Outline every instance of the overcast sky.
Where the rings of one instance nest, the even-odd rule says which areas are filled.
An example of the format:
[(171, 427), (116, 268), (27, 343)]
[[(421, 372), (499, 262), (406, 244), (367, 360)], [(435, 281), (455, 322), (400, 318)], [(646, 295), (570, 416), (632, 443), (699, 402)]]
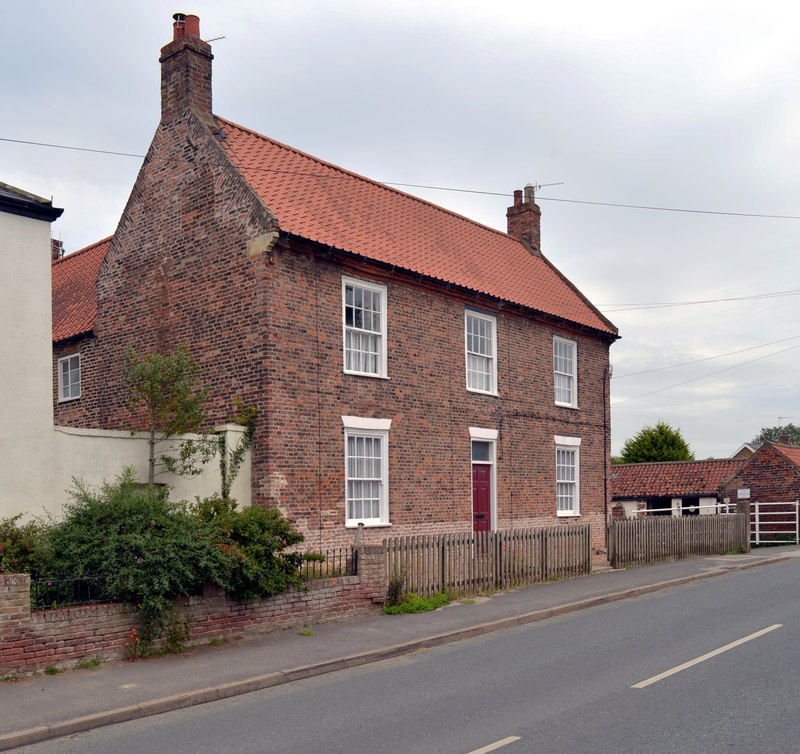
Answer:
[[(698, 458), (729, 456), (764, 427), (800, 418), (800, 2), (678, 1), (666, 3), (485, 0), (196, 1), (183, 7), (162, 2), (32, 1), (2, 4), (0, 180), (50, 198), (65, 211), (52, 230), (70, 252), (113, 233), (142, 159), (18, 144), (22, 140), (144, 155), (159, 119), (159, 48), (171, 40), (173, 11), (199, 14), (202, 37), (214, 40), (214, 113), (378, 181), (441, 187), (452, 190), (402, 188), (502, 231), (513, 189), (540, 183), (543, 252), (618, 326), (622, 337), (612, 348), (612, 453), (644, 425), (663, 419), (681, 430)], [(634, 209), (593, 203), (665, 208)], [(747, 213), (791, 218), (744, 217)]]

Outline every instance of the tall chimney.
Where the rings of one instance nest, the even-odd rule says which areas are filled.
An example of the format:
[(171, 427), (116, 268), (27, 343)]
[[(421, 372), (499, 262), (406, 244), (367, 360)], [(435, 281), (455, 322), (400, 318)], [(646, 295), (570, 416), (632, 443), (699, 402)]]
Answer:
[(507, 209), (507, 234), (517, 237), (531, 253), (537, 256), (541, 256), (540, 227), (541, 211), (534, 198), (534, 187), (529, 184), (522, 190), (514, 190), (514, 205)]
[(197, 113), (212, 114), (211, 76), (213, 55), (209, 44), (199, 38), (199, 17), (176, 12), (173, 17), (173, 41), (161, 48), (161, 114), (162, 122), (166, 122), (184, 114), (187, 108), (193, 108)]

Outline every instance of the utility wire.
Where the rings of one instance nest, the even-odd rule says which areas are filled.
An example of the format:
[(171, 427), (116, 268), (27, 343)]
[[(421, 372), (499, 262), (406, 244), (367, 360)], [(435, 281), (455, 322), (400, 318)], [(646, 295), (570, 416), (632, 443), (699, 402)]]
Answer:
[(634, 311), (661, 308), (671, 308), (696, 305), (772, 298), (786, 296), (796, 295), (800, 294), (800, 289), (792, 290), (724, 298), (681, 302), (662, 302), (638, 304), (612, 304), (598, 305), (598, 308), (605, 313), (610, 313), (626, 311)]
[(800, 336), (794, 336), (792, 337), (783, 339), (726, 353), (671, 365), (647, 370), (619, 375), (611, 375), (614, 380), (658, 372), (685, 366), (734, 355), (798, 339)]
[(756, 358), (697, 377), (636, 396), (612, 402), (612, 406), (614, 406), (643, 398), (701, 380), (761, 360), (798, 348), (800, 348), (799, 344)]
[[(732, 212), (629, 204), (558, 198), (537, 196), (537, 201), (543, 201), (609, 207), (669, 212), (770, 219), (785, 219), (800, 220), (800, 216), (757, 213)], [(0, 142), (12, 143), (116, 156), (132, 157), (142, 159), (144, 155), (111, 150), (105, 150), (0, 137)], [(387, 181), (380, 181), (385, 185), (492, 196), (512, 197), (508, 192), (497, 192)], [(306, 175), (310, 177), (323, 177), (314, 174), (265, 168), (250, 168), (253, 171), (300, 175)], [(179, 158), (169, 161), (182, 162)], [(201, 160), (194, 164), (203, 164)], [(221, 163), (216, 166), (225, 167)], [(334, 176), (323, 176), (329, 178)]]

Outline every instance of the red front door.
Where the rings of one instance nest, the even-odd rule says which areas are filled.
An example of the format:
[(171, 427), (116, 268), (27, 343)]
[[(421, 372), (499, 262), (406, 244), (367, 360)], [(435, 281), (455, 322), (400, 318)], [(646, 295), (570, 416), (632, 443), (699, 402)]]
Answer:
[(482, 464), (472, 464), (472, 471), (473, 528), (474, 531), (489, 531), (491, 527), (491, 491), (490, 474), (491, 466)]

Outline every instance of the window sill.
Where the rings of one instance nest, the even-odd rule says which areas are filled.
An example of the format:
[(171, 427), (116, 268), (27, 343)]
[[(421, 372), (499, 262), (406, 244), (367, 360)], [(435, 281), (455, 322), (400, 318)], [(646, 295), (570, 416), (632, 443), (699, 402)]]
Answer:
[(495, 391), (496, 392), (483, 391), (466, 387), (466, 392), (477, 395), (482, 395), (490, 397), (499, 397), (499, 393)]
[(576, 404), (569, 404), (556, 401), (555, 400), (555, 405), (559, 407), (567, 408), (577, 410), (579, 410), (579, 406)]
[(62, 398), (58, 398), (57, 403), (61, 404), (62, 403), (67, 403), (73, 401), (79, 400), (82, 396), (74, 396), (76, 397)]
[(391, 523), (379, 522), (353, 521), (349, 521), (345, 523), (345, 528), (350, 529), (356, 529), (360, 526), (363, 526), (365, 528), (389, 528), (393, 525)]
[(390, 379), (388, 375), (384, 375), (369, 373), (363, 373), (343, 370), (343, 374), (351, 376), (364, 377), (375, 379), (379, 379), (388, 380)]
[(578, 512), (557, 512), (557, 517), (562, 518), (580, 518), (581, 514)]

